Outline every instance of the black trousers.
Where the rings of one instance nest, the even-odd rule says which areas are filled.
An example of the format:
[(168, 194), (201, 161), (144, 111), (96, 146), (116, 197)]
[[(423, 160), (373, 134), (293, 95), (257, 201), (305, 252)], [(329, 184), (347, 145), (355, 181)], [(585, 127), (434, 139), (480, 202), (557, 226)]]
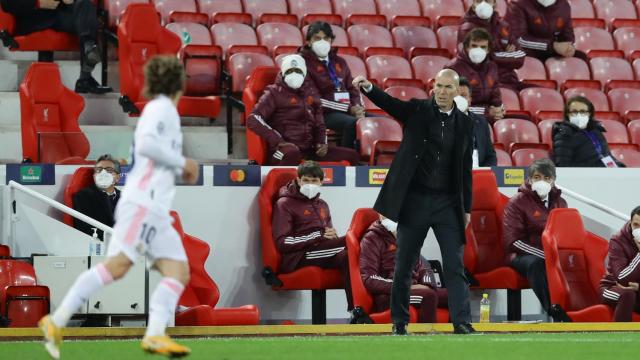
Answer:
[(515, 269), (518, 273), (527, 278), (530, 285), (540, 302), (544, 310), (548, 313), (550, 306), (550, 296), (549, 292), (544, 259), (533, 255), (516, 256), (511, 262), (511, 267)]
[(355, 148), (356, 132), (356, 125), (357, 119), (353, 116), (347, 113), (336, 111), (332, 111), (324, 113), (324, 120), (327, 128), (335, 131), (341, 135), (341, 139), (340, 146), (350, 148)]
[(432, 227), (439, 244), (443, 262), (444, 277), (448, 293), (448, 302), (451, 319), (454, 325), (471, 322), (471, 317), (469, 299), (469, 284), (464, 272), (463, 256), (464, 252), (464, 226), (460, 222), (459, 207), (456, 203), (457, 195), (440, 192), (426, 193), (410, 192), (406, 196), (399, 220), (397, 241), (396, 260), (391, 298), (391, 314), (393, 323), (409, 323), (409, 315), (410, 289), (412, 281), (412, 271), (420, 255), (420, 251), (428, 232)]
[(97, 38), (98, 20), (96, 7), (91, 0), (75, 0), (73, 4), (56, 10), (56, 20), (53, 25), (52, 29), (63, 32), (76, 34), (81, 40), (81, 42), (91, 41), (95, 42)]

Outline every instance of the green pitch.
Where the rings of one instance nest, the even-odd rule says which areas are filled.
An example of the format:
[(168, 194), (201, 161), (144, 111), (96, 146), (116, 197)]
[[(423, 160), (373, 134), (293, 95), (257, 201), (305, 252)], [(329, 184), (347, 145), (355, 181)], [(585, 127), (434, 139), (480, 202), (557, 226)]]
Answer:
[[(640, 333), (528, 333), (524, 334), (483, 334), (467, 336), (441, 335), (414, 335), (406, 337), (378, 336), (339, 336), (236, 338), (200, 339), (181, 339), (182, 343), (192, 348), (192, 355), (185, 359), (274, 359), (278, 360), (323, 359), (435, 359), (439, 360), (472, 359), (508, 360), (519, 359), (535, 359), (539, 360), (566, 359), (638, 359), (640, 351)], [(61, 359), (114, 360), (139, 359), (153, 360), (162, 358), (144, 354), (139, 347), (139, 341), (127, 340), (110, 340), (106, 341), (70, 341), (63, 343)], [(48, 359), (39, 342), (7, 342), (0, 344), (0, 359)]]

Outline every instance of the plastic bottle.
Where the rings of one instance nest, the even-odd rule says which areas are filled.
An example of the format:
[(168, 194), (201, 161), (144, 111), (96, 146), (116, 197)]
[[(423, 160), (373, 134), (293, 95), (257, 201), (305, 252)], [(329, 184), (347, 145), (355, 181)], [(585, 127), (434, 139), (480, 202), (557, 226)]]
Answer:
[(490, 321), (490, 302), (488, 294), (484, 293), (481, 301), (480, 302), (480, 323), (489, 323)]
[[(89, 252), (89, 256), (96, 255), (98, 255), (94, 253), (94, 241), (98, 241), (99, 239), (98, 240), (97, 228), (92, 228), (93, 232), (92, 236), (92, 240), (90, 243)], [(95, 250), (99, 251), (98, 249)]]

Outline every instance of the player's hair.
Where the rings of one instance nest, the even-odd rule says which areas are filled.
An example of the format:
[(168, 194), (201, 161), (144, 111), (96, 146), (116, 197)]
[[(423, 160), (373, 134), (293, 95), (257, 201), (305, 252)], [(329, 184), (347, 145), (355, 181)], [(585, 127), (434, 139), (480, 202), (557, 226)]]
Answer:
[(322, 169), (316, 161), (308, 160), (299, 165), (297, 171), (298, 178), (302, 178), (304, 176), (312, 177), (314, 178), (318, 178), (323, 181), (324, 177), (324, 173)]
[(108, 161), (113, 163), (114, 165), (113, 167), (117, 174), (121, 174), (121, 165), (119, 161), (114, 158), (111, 154), (104, 154), (97, 159), (96, 164), (102, 161)]
[(529, 166), (528, 171), (528, 178), (531, 178), (535, 172), (538, 172), (545, 176), (555, 179), (556, 177), (556, 168), (555, 164), (551, 160), (547, 158), (542, 158), (544, 159), (539, 159), (535, 161)]
[(461, 87), (463, 86), (468, 88), (471, 89), (471, 86), (469, 81), (466, 77), (460, 76), (459, 79), (459, 87)]
[(144, 68), (145, 83), (144, 92), (144, 96), (149, 99), (152, 99), (159, 95), (164, 95), (171, 98), (181, 91), (183, 91), (186, 80), (186, 76), (183, 65), (177, 57), (173, 56), (155, 56), (147, 62)]
[(638, 206), (634, 208), (631, 213), (631, 217), (629, 218), (632, 218), (637, 215), (640, 215), (640, 206)]
[(492, 37), (490, 33), (486, 29), (482, 28), (475, 28), (469, 32), (465, 37), (463, 43), (465, 49), (469, 47), (471, 41), (478, 41), (487, 40), (489, 44), (488, 45), (489, 50), (493, 49), (492, 48)]

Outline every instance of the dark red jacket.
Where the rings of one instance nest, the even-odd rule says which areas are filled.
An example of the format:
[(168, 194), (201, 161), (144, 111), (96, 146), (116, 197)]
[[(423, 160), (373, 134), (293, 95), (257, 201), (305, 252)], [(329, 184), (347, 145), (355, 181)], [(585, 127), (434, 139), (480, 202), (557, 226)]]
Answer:
[(343, 58), (337, 55), (337, 49), (333, 47), (328, 56), (330, 65), (334, 67), (337, 77), (340, 79), (341, 87), (339, 91), (344, 92), (348, 92), (350, 97), (350, 104), (345, 104), (335, 101), (334, 94), (336, 90), (335, 86), (331, 80), (328, 69), (326, 67), (312, 50), (307, 46), (300, 48), (299, 53), (306, 61), (307, 71), (308, 76), (312, 79), (322, 98), (321, 102), (325, 112), (338, 111), (347, 112), (351, 106), (362, 106), (360, 91), (352, 85), (353, 78), (348, 65)]
[[(498, 65), (489, 58), (479, 64), (474, 64), (469, 58), (463, 45), (459, 44), (456, 58), (449, 62), (445, 67), (452, 69), (457, 72), (459, 76), (464, 76), (469, 82), (471, 86), (472, 107), (482, 107), (486, 109), (490, 106), (502, 106), (501, 94), (499, 86)], [(472, 109), (469, 109), (474, 112), (478, 112)]]
[(272, 222), (273, 236), (278, 250), (281, 254), (281, 272), (285, 273), (295, 270), (297, 264), (304, 256), (306, 252), (314, 249), (324, 238), (325, 227), (333, 227), (328, 204), (318, 195), (311, 200), (302, 194), (296, 180), (292, 180), (280, 189), (277, 200), (274, 206)]
[(600, 283), (601, 289), (608, 289), (615, 286), (619, 283), (624, 286), (628, 286), (628, 282), (640, 282), (640, 255), (639, 249), (634, 240), (632, 233), (630, 222), (627, 222), (621, 230), (610, 239), (606, 273)]
[(557, 0), (556, 3), (548, 7), (544, 7), (535, 0), (510, 0), (505, 18), (509, 23), (513, 35), (529, 56), (545, 58), (551, 54), (555, 54), (553, 47), (553, 42), (574, 42), (575, 38), (571, 18), (571, 12), (570, 5), (567, 0)]
[(561, 197), (561, 191), (554, 186), (548, 196), (550, 203), (550, 207), (545, 206), (538, 194), (533, 191), (527, 182), (519, 188), (518, 193), (511, 198), (504, 210), (503, 231), (503, 243), (505, 251), (505, 257), (506, 264), (509, 264), (514, 257), (525, 255), (534, 255), (544, 258), (544, 252), (541, 241), (541, 236), (545, 228), (548, 216), (551, 210), (557, 208), (567, 208), (566, 200)]
[(294, 90), (285, 84), (280, 73), (275, 83), (267, 87), (247, 120), (247, 126), (258, 135), (266, 140), (270, 149), (275, 149), (279, 143), (286, 142), (293, 143), (302, 151), (313, 149), (318, 144), (323, 144), (327, 143), (325, 126), (319, 96), (311, 79), (307, 76), (301, 88)]
[[(361, 249), (360, 254), (360, 271), (363, 283), (369, 294), (374, 295), (390, 295), (393, 279), (395, 264), (396, 242), (396, 237), (382, 225), (380, 221), (375, 221), (369, 228), (364, 235), (360, 245)], [(437, 289), (436, 280), (434, 274), (430, 266), (419, 259), (412, 273), (413, 284), (420, 284), (429, 286), (434, 289)]]
[[(508, 23), (500, 18), (499, 14), (495, 11), (490, 19), (485, 20), (478, 17), (471, 7), (464, 17), (458, 31), (458, 43), (462, 43), (467, 34), (475, 28), (483, 28), (489, 32), (492, 36), (492, 49), (491, 58), (498, 66), (500, 83), (509, 87), (520, 82), (514, 70), (521, 68), (524, 64), (526, 54), (522, 49), (510, 30)], [(513, 44), (517, 50), (510, 52), (506, 52), (507, 46)]]

